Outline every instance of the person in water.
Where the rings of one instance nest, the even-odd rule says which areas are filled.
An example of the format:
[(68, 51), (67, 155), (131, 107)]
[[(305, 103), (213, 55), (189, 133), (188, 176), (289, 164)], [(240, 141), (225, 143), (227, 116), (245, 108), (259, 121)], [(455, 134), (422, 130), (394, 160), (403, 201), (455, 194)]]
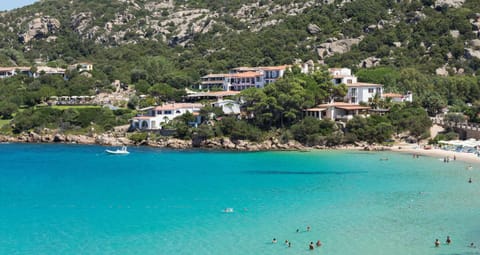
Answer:
[(472, 242), (469, 247), (472, 248), (476, 248), (476, 247), (473, 242)]
[(451, 240), (450, 236), (447, 236), (446, 243), (447, 245), (451, 244)]
[(307, 232), (310, 231), (311, 228), (309, 227), (311, 226), (307, 226), (306, 230)]
[(440, 245), (440, 243), (438, 239), (436, 239), (434, 245), (435, 243), (435, 247), (439, 247)]
[(291, 247), (291, 242), (288, 242), (288, 247)]
[(277, 243), (277, 242), (276, 238), (273, 238), (272, 243)]
[(318, 247), (320, 247), (322, 244), (320, 240), (317, 240), (316, 245)]
[(310, 242), (309, 246), (309, 250), (314, 250), (314, 246), (313, 242)]
[(472, 183), (472, 178), (470, 177), (468, 181), (468, 183)]

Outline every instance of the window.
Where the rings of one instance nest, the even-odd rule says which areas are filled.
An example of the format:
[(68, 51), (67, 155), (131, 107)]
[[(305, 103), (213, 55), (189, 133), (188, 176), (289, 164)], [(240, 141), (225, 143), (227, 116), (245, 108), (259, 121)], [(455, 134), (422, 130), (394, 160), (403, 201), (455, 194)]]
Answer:
[(374, 92), (374, 88), (368, 88), (368, 93), (373, 93)]
[(165, 109), (164, 114), (172, 114), (172, 111), (170, 110), (166, 110)]
[(347, 84), (351, 84), (352, 82), (352, 80), (351, 79), (347, 79)]

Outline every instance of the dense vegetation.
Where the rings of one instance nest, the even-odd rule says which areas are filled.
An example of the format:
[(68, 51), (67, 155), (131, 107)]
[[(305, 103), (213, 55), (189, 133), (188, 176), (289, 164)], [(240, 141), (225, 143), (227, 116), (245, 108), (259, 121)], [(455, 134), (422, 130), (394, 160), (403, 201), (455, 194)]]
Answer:
[[(309, 76), (294, 74), (262, 90), (249, 90), (242, 93), (247, 100), (246, 109), (256, 117), (238, 122), (225, 117), (215, 129), (201, 126), (197, 131), (190, 130), (186, 122), (177, 127), (183, 137), (208, 137), (225, 135), (254, 140), (261, 140), (273, 132), (287, 138), (294, 138), (306, 143), (354, 141), (360, 138), (372, 142), (378, 142), (391, 134), (414, 128), (397, 120), (415, 114), (423, 116), (419, 109), (424, 108), (432, 117), (448, 105), (452, 111), (465, 113), (471, 122), (480, 122), (480, 80), (478, 74), (480, 59), (466, 55), (466, 48), (476, 36), (473, 22), (480, 12), (480, 0), (468, 0), (459, 8), (435, 6), (433, 1), (359, 0), (341, 4), (309, 5), (294, 16), (280, 12), (270, 13), (264, 10), (280, 6), (287, 10), (308, 1), (261, 0), (214, 1), (210, 0), (175, 1), (174, 6), (151, 10), (146, 7), (150, 0), (137, 1), (138, 8), (126, 2), (100, 0), (88, 1), (46, 0), (33, 5), (0, 15), (0, 42), (0, 66), (34, 66), (37, 59), (44, 61), (46, 65), (62, 67), (82, 61), (94, 62), (92, 77), (83, 76), (74, 71), (67, 72), (68, 80), (53, 76), (44, 76), (38, 79), (21, 76), (0, 80), (0, 115), (2, 119), (15, 119), (15, 132), (43, 126), (64, 126), (64, 109), (50, 113), (58, 119), (39, 118), (34, 124), (25, 123), (24, 113), (42, 116), (46, 110), (31, 108), (43, 103), (51, 96), (76, 95), (91, 95), (112, 90), (111, 82), (117, 79), (136, 88), (137, 93), (127, 105), (131, 108), (143, 107), (171, 100), (181, 100), (186, 87), (194, 87), (202, 75), (215, 72), (224, 72), (233, 67), (289, 64), (299, 59), (319, 61), (322, 57), (316, 54), (320, 44), (333, 39), (364, 37), (362, 41), (343, 54), (336, 54), (323, 60), (330, 66), (352, 68), (361, 81), (382, 83), (389, 92), (413, 92), (415, 104), (393, 109), (388, 116), (356, 121), (343, 128), (345, 135), (339, 139), (339, 128), (326, 123), (302, 118), (302, 109), (342, 95), (342, 87), (333, 92), (323, 73)], [(167, 25), (171, 34), (158, 34), (154, 25), (169, 19), (169, 14), (191, 8), (205, 8), (220, 15), (209, 18), (211, 29), (201, 33), (189, 33), (184, 44), (175, 43), (177, 27), (171, 22)], [(17, 36), (26, 31), (29, 21), (40, 11), (42, 15), (57, 18), (62, 25), (56, 31), (24, 43)], [(126, 13), (133, 14), (132, 18), (122, 24), (113, 24), (112, 32), (124, 31), (121, 38), (110, 36), (99, 39), (106, 30), (105, 24)], [(84, 31), (95, 26), (100, 28), (88, 38), (73, 22), (73, 14), (88, 13), (89, 20)], [(109, 117), (95, 120), (92, 115), (88, 120), (107, 129), (116, 124), (127, 124), (128, 114), (114, 121)], [(242, 6), (258, 2), (258, 8), (249, 11), (251, 23), (244, 21), (238, 13)], [(379, 66), (367, 69), (359, 68), (358, 64), (368, 56), (380, 59)], [(446, 65), (450, 77), (435, 76), (435, 69)], [(158, 12), (163, 15), (156, 24), (148, 23), (146, 17)], [(308, 24), (317, 24), (321, 29), (314, 34), (307, 30)], [(74, 127), (85, 128), (84, 122), (76, 120), (69, 122)], [(415, 136), (420, 136), (425, 132), (409, 130)], [(55, 40), (47, 42), (48, 36), (56, 36)], [(140, 100), (139, 95), (148, 95), (147, 99)]]

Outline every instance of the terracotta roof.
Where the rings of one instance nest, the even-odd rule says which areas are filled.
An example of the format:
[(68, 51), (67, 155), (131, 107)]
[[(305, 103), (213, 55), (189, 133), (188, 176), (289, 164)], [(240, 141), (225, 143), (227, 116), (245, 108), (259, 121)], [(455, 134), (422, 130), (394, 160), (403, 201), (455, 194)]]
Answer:
[(346, 84), (348, 88), (349, 87), (381, 87), (384, 85), (380, 84), (370, 83), (357, 82), (357, 83)]
[(346, 110), (366, 110), (371, 108), (372, 107), (364, 106), (356, 105), (353, 105), (349, 106), (338, 106), (337, 108), (343, 109)]
[(246, 78), (262, 76), (262, 73), (257, 71), (253, 71), (251, 72), (246, 72), (230, 74), (229, 77), (234, 78)]
[(232, 96), (237, 95), (241, 92), (239, 91), (233, 91), (229, 90), (231, 91), (219, 91), (205, 92), (201, 92), (193, 94), (187, 95), (187, 97), (215, 97)]
[(341, 102), (333, 102), (335, 103), (326, 104), (322, 104), (317, 106), (317, 107), (322, 108), (335, 107), (341, 109), (348, 110), (365, 109), (369, 109), (371, 108), (367, 106), (363, 106), (356, 104), (347, 103)]
[(402, 98), (403, 96), (402, 94), (394, 93), (385, 93), (384, 92), (383, 97), (388, 98)]
[(303, 110), (306, 111), (310, 111), (314, 112), (321, 111), (319, 112), (324, 111), (328, 109), (325, 108), (310, 108)]
[(153, 109), (158, 110), (170, 110), (185, 109), (198, 108), (202, 108), (203, 106), (202, 104), (198, 103), (168, 103), (170, 104), (165, 104), (161, 106), (158, 106)]

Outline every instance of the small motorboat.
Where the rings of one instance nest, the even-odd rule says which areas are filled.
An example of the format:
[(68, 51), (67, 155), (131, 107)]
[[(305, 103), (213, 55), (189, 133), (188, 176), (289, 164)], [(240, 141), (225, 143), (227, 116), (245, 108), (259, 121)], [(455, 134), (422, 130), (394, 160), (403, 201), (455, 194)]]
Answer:
[(121, 149), (111, 150), (105, 150), (107, 153), (112, 154), (122, 155), (129, 154), (128, 150), (127, 152), (127, 148), (126, 146), (122, 146)]

